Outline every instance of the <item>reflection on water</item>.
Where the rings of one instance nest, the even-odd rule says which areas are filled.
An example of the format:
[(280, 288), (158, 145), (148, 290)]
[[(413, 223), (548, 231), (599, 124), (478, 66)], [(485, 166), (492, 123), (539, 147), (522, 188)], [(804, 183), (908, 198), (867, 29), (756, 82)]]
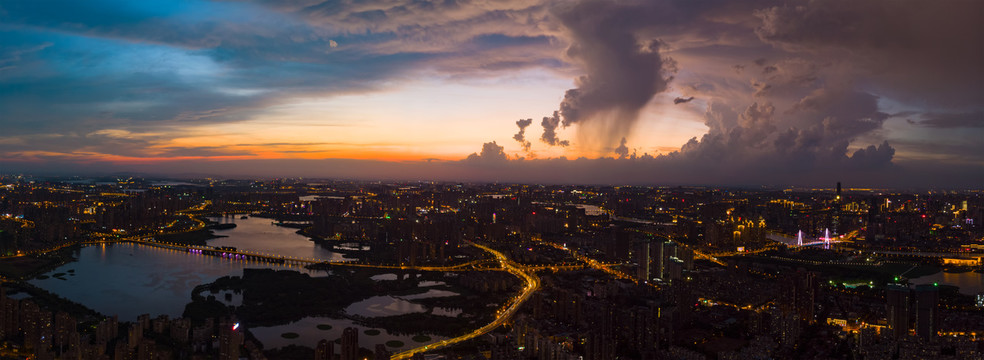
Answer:
[(385, 273), (387, 274), (380, 274), (372, 276), (369, 278), (375, 281), (392, 280), (397, 280), (398, 276), (395, 274), (389, 273)]
[(61, 280), (54, 277), (30, 280), (29, 283), (86, 306), (106, 315), (118, 314), (121, 321), (132, 321), (142, 314), (149, 314), (153, 317), (164, 314), (174, 317), (180, 317), (186, 304), (190, 302), (193, 288), (198, 285), (211, 282), (222, 276), (242, 276), (242, 268), (258, 268), (290, 269), (314, 275), (318, 274), (297, 266), (280, 265), (262, 262), (229, 259), (149, 246), (122, 243), (89, 246), (81, 248), (78, 253), (78, 261), (61, 266), (45, 274), (49, 276), (73, 268), (75, 276)]
[(342, 254), (336, 253), (318, 245), (306, 237), (296, 233), (297, 229), (273, 225), (271, 219), (255, 217), (244, 219), (234, 216), (209, 218), (220, 223), (232, 223), (237, 224), (235, 228), (224, 230), (214, 230), (215, 234), (227, 237), (208, 240), (208, 245), (219, 247), (231, 246), (237, 249), (289, 257), (316, 259), (334, 261), (348, 260)]
[(941, 271), (935, 274), (925, 276), (917, 278), (910, 279), (910, 283), (917, 284), (928, 284), (937, 283), (959, 287), (959, 292), (966, 295), (975, 295), (984, 292), (984, 274), (971, 271), (959, 273), (949, 273)]
[(402, 296), (399, 298), (406, 300), (410, 300), (428, 298), (445, 297), (456, 296), (460, 294), (450, 291), (444, 290), (430, 289), (424, 293)]
[(344, 311), (348, 314), (356, 315), (366, 317), (377, 317), (401, 315), (405, 314), (427, 312), (424, 306), (391, 296), (375, 296), (362, 301), (351, 304)]
[(450, 309), (448, 308), (434, 307), (431, 313), (433, 315), (440, 316), (457, 317), (462, 313), (462, 309)]
[[(347, 327), (356, 327), (359, 331), (358, 339), (360, 347), (373, 349), (376, 344), (384, 344), (388, 341), (395, 340), (403, 342), (405, 346), (399, 347), (386, 347), (391, 351), (395, 352), (416, 347), (423, 344), (413, 341), (411, 335), (392, 335), (382, 329), (377, 329), (381, 334), (373, 336), (365, 334), (364, 331), (372, 328), (354, 324), (350, 319), (335, 319), (323, 317), (308, 317), (296, 322), (280, 326), (248, 328), (266, 349), (277, 348), (293, 344), (314, 348), (320, 340), (325, 339), (331, 341), (341, 338), (342, 331)], [(280, 335), (287, 332), (297, 333), (299, 337), (292, 339), (285, 339)], [(332, 325), (330, 330), (322, 330), (316, 327), (320, 324)], [(433, 342), (447, 339), (444, 337), (429, 335), (433, 339), (427, 342)]]

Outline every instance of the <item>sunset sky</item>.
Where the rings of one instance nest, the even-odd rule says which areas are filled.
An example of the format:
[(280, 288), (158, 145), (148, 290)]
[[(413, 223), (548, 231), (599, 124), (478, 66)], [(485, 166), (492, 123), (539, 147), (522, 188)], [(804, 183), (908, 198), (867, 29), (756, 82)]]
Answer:
[(626, 184), (813, 185), (839, 180), (865, 186), (984, 187), (984, 2), (973, 0), (920, 1), (896, 0), (773, 1), (433, 0), (324, 1), (320, 0), (192, 1), (163, 0), (15, 1), (0, 2), (0, 173), (87, 174), (130, 172), (150, 175), (378, 178), (382, 179)]

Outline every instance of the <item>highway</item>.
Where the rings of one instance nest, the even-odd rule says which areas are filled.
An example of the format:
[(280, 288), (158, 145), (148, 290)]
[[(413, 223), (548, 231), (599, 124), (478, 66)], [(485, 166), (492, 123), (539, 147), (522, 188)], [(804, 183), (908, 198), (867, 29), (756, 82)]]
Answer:
[(557, 243), (547, 242), (542, 242), (542, 244), (562, 250), (569, 251), (574, 258), (585, 263), (588, 267), (605, 272), (617, 279), (629, 279), (635, 281), (634, 278), (623, 272), (612, 269), (610, 264), (605, 264), (586, 256), (580, 254), (575, 251)]
[(504, 309), (500, 309), (495, 320), (488, 324), (478, 329), (457, 337), (436, 342), (395, 354), (390, 358), (395, 360), (404, 359), (409, 359), (416, 353), (421, 353), (446, 347), (458, 343), (469, 340), (488, 333), (505, 323), (518, 309), (540, 286), (540, 280), (534, 273), (527, 270), (523, 267), (513, 262), (501, 253), (485, 246), (476, 243), (468, 242), (470, 244), (491, 254), (500, 264), (505, 270), (524, 280), (526, 284), (521, 293), (512, 299), (509, 305)]

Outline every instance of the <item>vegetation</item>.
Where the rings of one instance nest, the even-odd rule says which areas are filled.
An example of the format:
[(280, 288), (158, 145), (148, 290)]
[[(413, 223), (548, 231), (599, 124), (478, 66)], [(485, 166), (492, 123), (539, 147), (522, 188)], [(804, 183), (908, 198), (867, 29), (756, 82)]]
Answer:
[(308, 316), (339, 316), (344, 308), (350, 304), (373, 295), (372, 281), (367, 278), (335, 275), (315, 278), (294, 271), (266, 269), (245, 269), (243, 277), (223, 277), (210, 284), (196, 287), (193, 297), (194, 303), (189, 305), (204, 306), (208, 301), (197, 295), (204, 291), (238, 290), (243, 292), (243, 303), (233, 311), (237, 317), (257, 326), (272, 326), (296, 321)]
[(168, 242), (182, 244), (203, 246), (207, 244), (206, 241), (210, 239), (225, 237), (215, 235), (211, 230), (205, 229), (196, 230), (196, 231), (156, 235), (154, 238), (161, 242)]
[(59, 250), (37, 255), (0, 259), (0, 275), (10, 278), (19, 279), (28, 279), (55, 269), (65, 264), (75, 261), (74, 252), (79, 247), (75, 246), (71, 246)]
[(103, 318), (103, 315), (87, 307), (40, 288), (28, 283), (19, 281), (17, 282), (10, 282), (4, 283), (4, 287), (11, 293), (24, 292), (30, 295), (32, 301), (40, 307), (46, 309), (55, 309), (66, 312), (83, 322), (89, 319)]

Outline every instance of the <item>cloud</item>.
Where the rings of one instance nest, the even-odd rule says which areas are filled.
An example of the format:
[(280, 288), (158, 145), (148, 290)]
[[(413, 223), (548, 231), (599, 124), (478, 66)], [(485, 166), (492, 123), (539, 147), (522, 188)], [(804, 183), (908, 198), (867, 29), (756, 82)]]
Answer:
[(628, 156), (628, 148), (625, 143), (627, 143), (626, 138), (623, 137), (620, 141), (620, 143), (618, 147), (614, 149), (614, 153), (620, 158), (624, 158)]
[(586, 0), (569, 5), (556, 7), (553, 12), (569, 35), (571, 43), (566, 55), (583, 67), (586, 74), (576, 79), (577, 87), (566, 92), (559, 108), (563, 126), (567, 127), (576, 124), (607, 121), (602, 132), (591, 134), (603, 143), (610, 143), (627, 134), (638, 119), (639, 112), (655, 94), (665, 91), (669, 82), (672, 78), (666, 62), (660, 53), (661, 42), (657, 39), (642, 39), (636, 34), (646, 23), (645, 16), (655, 10), (642, 3), (620, 3), (604, 1)]
[(980, 128), (984, 127), (984, 112), (978, 111), (977, 112), (955, 113), (929, 113), (921, 115), (925, 119), (917, 123), (923, 126), (934, 128)]
[[(837, 182), (854, 187), (945, 189), (978, 188), (984, 179), (984, 166), (951, 167), (936, 161), (908, 161), (870, 169), (847, 161), (835, 164), (785, 171), (762, 171), (764, 164), (724, 165), (695, 162), (679, 156), (643, 156), (620, 159), (607, 158), (549, 159), (507, 159), (497, 156), (495, 161), (486, 161), (482, 155), (475, 154), (468, 159), (460, 161), (426, 161), (394, 162), (370, 160), (332, 159), (311, 160), (303, 159), (207, 160), (199, 159), (127, 163), (93, 162), (81, 163), (56, 159), (43, 163), (0, 159), (0, 163), (7, 172), (29, 171), (34, 174), (100, 175), (109, 172), (175, 177), (258, 177), (277, 178), (290, 177), (405, 181), (409, 180), (529, 183), (550, 184), (641, 185), (774, 186), (796, 185), (809, 186), (831, 186)], [(875, 146), (875, 157), (886, 155), (881, 146)], [(942, 178), (953, 179), (944, 183), (938, 180)]]
[[(984, 51), (984, 22), (978, 21), (984, 2), (959, 1), (942, 5), (931, 2), (820, 0), (790, 4), (774, 0), (676, 2), (663, 0), (423, 1), (247, 0), (135, 6), (123, 1), (99, 7), (75, 1), (5, 3), (0, 18), (0, 115), (0, 157), (31, 154), (47, 158), (108, 155), (139, 157), (222, 154), (209, 146), (168, 147), (190, 125), (227, 124), (257, 120), (298, 99), (329, 99), (337, 95), (370, 92), (420, 79), (458, 80), (518, 76), (520, 69), (574, 80), (575, 86), (546, 105), (559, 111), (542, 119), (540, 140), (550, 146), (572, 146), (562, 151), (604, 154), (625, 144), (620, 140), (654, 141), (655, 135), (631, 133), (637, 122), (654, 120), (674, 104), (691, 103), (676, 113), (705, 104), (703, 119), (658, 118), (661, 126), (676, 128), (679, 122), (702, 121), (708, 130), (685, 143), (640, 143), (638, 149), (680, 148), (665, 156), (629, 157), (627, 145), (617, 162), (545, 159), (525, 162), (509, 160), (494, 141), (469, 158), (529, 170), (538, 165), (574, 180), (591, 180), (575, 173), (578, 166), (644, 180), (643, 172), (680, 171), (677, 180), (702, 179), (692, 174), (713, 173), (743, 181), (762, 180), (744, 172), (756, 171), (790, 181), (822, 171), (845, 171), (865, 166), (891, 173), (913, 159), (963, 159), (974, 164), (982, 160), (975, 152), (984, 101)], [(533, 122), (526, 118), (513, 138), (528, 152), (533, 142), (524, 132)], [(905, 116), (920, 126), (892, 126), (885, 125), (889, 116)], [(559, 127), (576, 127), (570, 141), (558, 138)], [(236, 140), (278, 145), (284, 139)]]
[(504, 147), (499, 145), (495, 141), (484, 143), (480, 153), (472, 153), (463, 161), (473, 163), (505, 163), (508, 159), (508, 155), (505, 154)]
[(674, 104), (688, 103), (689, 102), (695, 99), (693, 98), (695, 97), (685, 97), (687, 98), (681, 97), (676, 97), (673, 101)]
[(541, 141), (551, 146), (567, 146), (570, 144), (568, 140), (560, 140), (556, 134), (556, 130), (561, 122), (560, 116), (558, 111), (555, 111), (551, 117), (543, 117), (541, 124), (543, 131), (541, 137)]
[(517, 125), (519, 129), (517, 133), (512, 138), (518, 142), (519, 142), (524, 151), (529, 152), (531, 145), (530, 141), (526, 140), (525, 136), (525, 132), (526, 128), (530, 126), (533, 120), (531, 119), (521, 119), (516, 121), (516, 125)]
[(943, 5), (931, 2), (902, 2), (890, 0), (854, 1), (846, 0), (824, 0), (791, 5), (768, 6), (754, 12), (761, 22), (755, 31), (762, 40), (794, 53), (812, 54), (817, 59), (848, 62), (856, 74), (872, 80), (878, 91), (900, 99), (924, 101), (946, 105), (984, 104), (984, 70), (980, 65), (984, 60), (984, 53), (978, 45), (984, 43), (984, 24), (979, 19), (984, 3), (976, 1), (957, 1)]

